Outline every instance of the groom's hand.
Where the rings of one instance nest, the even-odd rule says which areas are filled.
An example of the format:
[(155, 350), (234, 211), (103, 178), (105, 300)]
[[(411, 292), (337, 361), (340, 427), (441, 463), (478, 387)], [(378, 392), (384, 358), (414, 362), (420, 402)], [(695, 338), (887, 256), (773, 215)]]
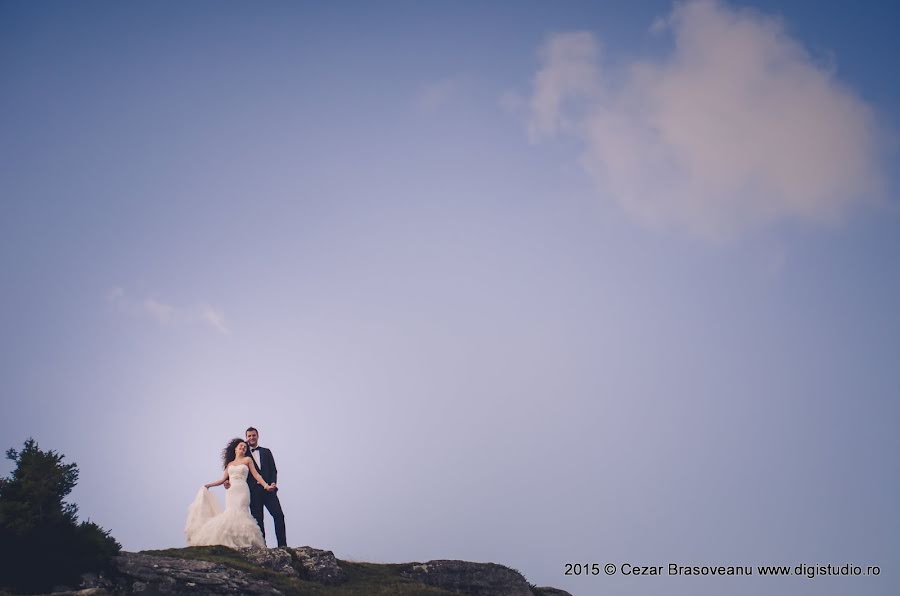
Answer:
[(227, 479), (224, 483), (224, 487), (225, 489), (229, 489), (231, 485), (230, 486), (230, 481), (227, 481)]
[(271, 483), (269, 487), (266, 490), (273, 492), (277, 490), (277, 485), (276, 487), (275, 483)]

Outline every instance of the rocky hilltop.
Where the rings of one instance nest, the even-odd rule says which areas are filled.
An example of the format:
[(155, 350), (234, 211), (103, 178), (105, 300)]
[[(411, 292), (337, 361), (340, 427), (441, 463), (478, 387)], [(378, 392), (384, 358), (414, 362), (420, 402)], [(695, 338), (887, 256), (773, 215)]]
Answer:
[(266, 549), (231, 549), (223, 547), (194, 547), (161, 551), (123, 552), (114, 558), (109, 571), (100, 575), (86, 574), (79, 589), (63, 589), (53, 594), (85, 596), (134, 593), (242, 595), (367, 595), (430, 596), (462, 594), (477, 596), (572, 596), (563, 590), (531, 585), (519, 571), (497, 564), (447, 560), (395, 564), (373, 564), (338, 560), (332, 552), (309, 547)]

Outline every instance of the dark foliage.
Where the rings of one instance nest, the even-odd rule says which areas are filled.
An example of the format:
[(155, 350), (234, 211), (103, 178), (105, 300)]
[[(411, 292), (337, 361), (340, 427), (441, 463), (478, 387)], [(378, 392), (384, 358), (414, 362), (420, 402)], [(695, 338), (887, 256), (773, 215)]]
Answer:
[(60, 584), (76, 588), (81, 572), (105, 570), (111, 557), (120, 551), (121, 547), (108, 531), (90, 521), (79, 523), (77, 519), (77, 505), (63, 501), (78, 482), (78, 470), (75, 463), (62, 463), (65, 456), (52, 451), (42, 451), (33, 439), (27, 439), (22, 451), (8, 450), (6, 456), (17, 464), (9, 478), (0, 478), (0, 590), (6, 589), (18, 593), (45, 592)]

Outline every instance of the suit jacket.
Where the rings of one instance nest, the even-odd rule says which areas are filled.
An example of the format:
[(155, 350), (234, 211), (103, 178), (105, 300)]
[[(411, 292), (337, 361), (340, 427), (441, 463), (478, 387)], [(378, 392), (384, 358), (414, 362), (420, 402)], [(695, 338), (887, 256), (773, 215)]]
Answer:
[[(269, 449), (259, 446), (258, 453), (260, 460), (260, 464), (257, 468), (257, 470), (266, 483), (277, 483), (277, 469), (275, 465), (274, 457)], [(262, 488), (256, 480), (254, 476), (250, 474), (247, 480), (250, 490)], [(248, 455), (253, 459), (252, 453)], [(255, 460), (253, 465), (256, 467)]]

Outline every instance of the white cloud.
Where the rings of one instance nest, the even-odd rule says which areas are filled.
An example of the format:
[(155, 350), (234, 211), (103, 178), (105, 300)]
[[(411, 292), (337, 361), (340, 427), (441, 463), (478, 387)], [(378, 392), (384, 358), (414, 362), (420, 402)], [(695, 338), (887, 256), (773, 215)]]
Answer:
[(417, 108), (420, 112), (429, 113), (435, 112), (447, 105), (459, 99), (468, 83), (468, 77), (465, 75), (455, 75), (425, 84), (417, 91), (415, 102)]
[(119, 312), (134, 316), (151, 318), (161, 325), (170, 326), (177, 326), (202, 324), (227, 336), (231, 333), (223, 312), (209, 305), (205, 305), (194, 308), (180, 308), (160, 301), (152, 297), (139, 300), (131, 298), (122, 287), (114, 287), (107, 294), (107, 299)]
[(226, 323), (224, 315), (221, 311), (205, 304), (201, 309), (200, 315), (202, 320), (213, 328), (226, 335), (230, 335), (230, 330)]
[(534, 93), (530, 101), (531, 117), (528, 129), (532, 142), (569, 128), (570, 124), (567, 116), (573, 108), (572, 104), (577, 100), (596, 96), (599, 88), (598, 70), (595, 65), (599, 54), (598, 44), (590, 32), (571, 32), (552, 36), (540, 50), (539, 55), (544, 67), (534, 76)]
[(145, 312), (162, 324), (168, 324), (173, 321), (176, 310), (173, 306), (159, 302), (152, 298), (148, 298), (142, 302), (142, 306)]
[[(613, 87), (603, 78), (597, 42), (589, 32), (552, 35), (540, 51), (542, 66), (535, 78), (528, 130), (533, 141), (561, 133), (574, 135), (586, 144), (581, 163), (605, 195), (615, 198), (629, 214), (650, 225), (679, 225), (701, 235), (719, 237), (736, 233), (747, 227), (784, 219), (834, 221), (850, 209), (878, 197), (883, 183), (875, 119), (872, 109), (828, 69), (817, 64), (802, 46), (788, 36), (780, 21), (755, 12), (735, 10), (713, 1), (703, 0), (676, 5), (669, 18), (652, 23), (654, 32), (670, 31), (675, 41), (671, 53), (657, 60), (634, 61), (624, 65), (624, 82)], [(573, 100), (589, 105), (572, 109)]]
[(116, 303), (124, 297), (124, 292), (123, 288), (119, 287), (114, 287), (107, 293), (107, 298), (110, 303)]

